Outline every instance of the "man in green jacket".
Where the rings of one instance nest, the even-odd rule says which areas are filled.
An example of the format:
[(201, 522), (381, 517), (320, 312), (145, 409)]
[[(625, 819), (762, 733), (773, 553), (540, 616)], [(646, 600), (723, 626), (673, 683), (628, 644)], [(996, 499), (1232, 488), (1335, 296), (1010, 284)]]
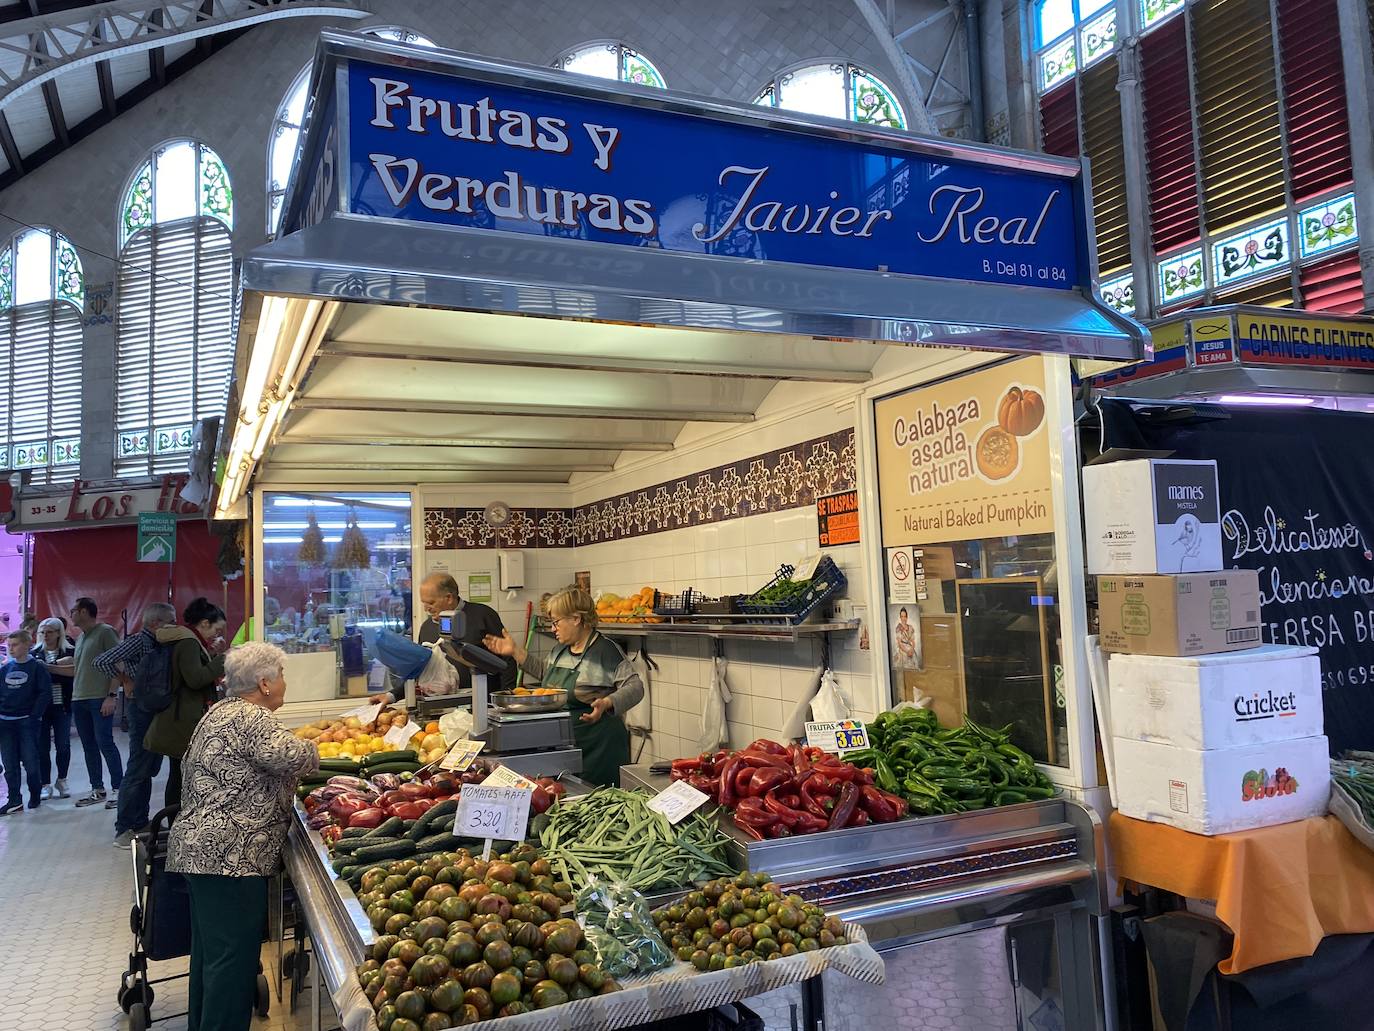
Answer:
[[(109, 676), (100, 672), (95, 665), (96, 659), (119, 644), (118, 636), (112, 627), (98, 620), (98, 608), (95, 601), (86, 596), (76, 600), (70, 612), (72, 623), (80, 632), (74, 657), (73, 713), (81, 742), (91, 788), (90, 794), (77, 800), (76, 807), (85, 807), (104, 802), (106, 810), (115, 808), (123, 774), (120, 752), (113, 738), (113, 723), (118, 687)], [(107, 797), (101, 762), (102, 756), (109, 769), (111, 794)]]

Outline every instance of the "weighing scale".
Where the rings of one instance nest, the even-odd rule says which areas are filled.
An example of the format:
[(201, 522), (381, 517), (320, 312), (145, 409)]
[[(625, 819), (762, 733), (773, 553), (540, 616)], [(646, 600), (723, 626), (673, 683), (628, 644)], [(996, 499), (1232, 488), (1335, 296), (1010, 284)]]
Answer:
[(513, 770), (526, 776), (555, 776), (561, 773), (579, 774), (582, 769), (582, 752), (575, 744), (571, 714), (566, 708), (543, 713), (513, 713), (500, 710), (490, 704), (489, 675), (499, 675), (506, 668), (504, 660), (479, 646), (445, 640), (442, 645), (446, 654), (471, 670), (472, 691), (470, 700), (465, 693), (417, 699), (418, 710), (425, 715), (451, 709), (463, 702), (470, 702), (473, 715), (472, 739), (487, 741), (482, 757), (496, 759)]

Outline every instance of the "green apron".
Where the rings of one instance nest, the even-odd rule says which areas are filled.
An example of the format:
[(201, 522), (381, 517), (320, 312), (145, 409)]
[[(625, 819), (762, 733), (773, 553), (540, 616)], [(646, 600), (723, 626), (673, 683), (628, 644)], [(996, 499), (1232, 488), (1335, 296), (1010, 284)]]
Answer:
[(592, 711), (591, 707), (578, 699), (575, 694), (578, 670), (595, 640), (594, 634), (572, 668), (549, 665), (543, 679), (544, 686), (566, 691), (576, 746), (582, 750), (582, 779), (597, 785), (619, 786), (619, 768), (630, 763), (629, 736), (628, 730), (621, 716), (607, 710), (596, 723), (585, 722), (579, 717)]

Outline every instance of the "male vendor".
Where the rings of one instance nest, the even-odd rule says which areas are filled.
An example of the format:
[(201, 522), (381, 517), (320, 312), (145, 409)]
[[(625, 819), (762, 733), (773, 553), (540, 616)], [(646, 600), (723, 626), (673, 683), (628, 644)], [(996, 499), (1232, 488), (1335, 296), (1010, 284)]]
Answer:
[[(454, 626), (462, 632), (452, 635), (456, 641), (480, 646), (486, 635), (500, 637), (504, 632), (504, 626), (498, 613), (487, 605), (460, 599), (457, 581), (449, 573), (437, 572), (425, 577), (420, 586), (420, 601), (428, 616), (420, 628), (418, 643), (428, 645), (437, 642), (444, 636), (440, 630), (439, 617), (442, 612), (453, 612)], [(514, 691), (517, 666), (507, 658), (505, 669), (499, 676), (490, 678), (489, 689), (492, 693)], [(454, 660), (452, 648), (444, 650), (458, 670), (461, 691), (471, 691), (471, 669)], [(390, 702), (400, 700), (402, 694), (399, 687), (396, 693), (380, 693), (371, 697), (373, 702)]]

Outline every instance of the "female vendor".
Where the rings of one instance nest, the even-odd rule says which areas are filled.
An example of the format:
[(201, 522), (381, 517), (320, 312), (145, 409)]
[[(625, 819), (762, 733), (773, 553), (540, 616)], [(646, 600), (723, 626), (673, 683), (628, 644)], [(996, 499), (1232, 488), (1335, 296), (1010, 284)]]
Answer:
[(622, 715), (644, 698), (644, 685), (618, 644), (598, 633), (594, 600), (586, 590), (571, 588), (553, 595), (548, 602), (548, 612), (558, 644), (545, 661), (531, 654), (504, 630), (501, 636), (485, 636), (484, 647), (501, 656), (513, 657), (517, 664), (546, 687), (565, 691), (574, 721), (575, 742), (583, 754), (582, 778), (594, 784), (618, 786), (620, 766), (630, 763), (629, 734)]

